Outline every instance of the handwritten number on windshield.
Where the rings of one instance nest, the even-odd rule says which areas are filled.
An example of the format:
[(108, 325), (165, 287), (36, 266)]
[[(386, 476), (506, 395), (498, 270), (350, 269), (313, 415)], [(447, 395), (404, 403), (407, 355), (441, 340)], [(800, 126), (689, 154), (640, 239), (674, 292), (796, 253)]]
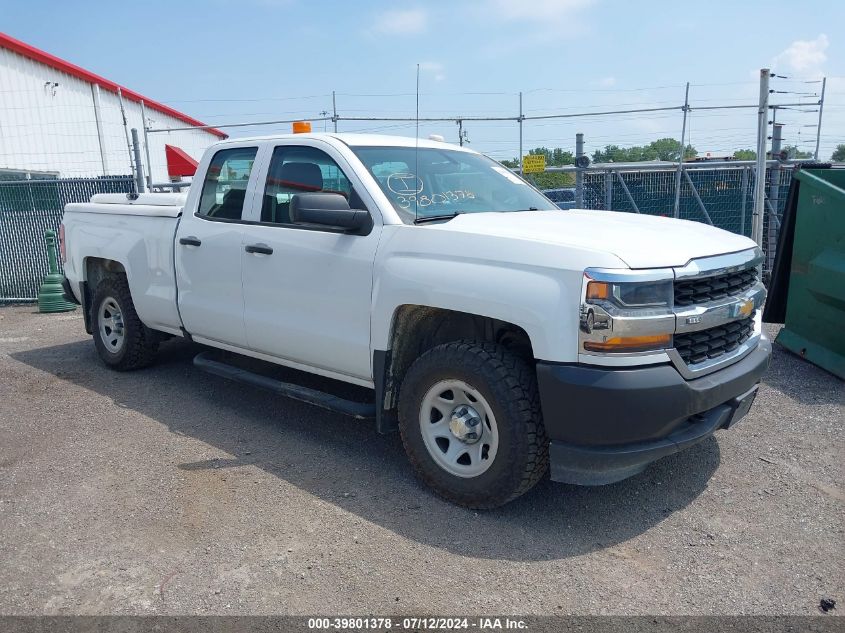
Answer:
[(475, 199), (476, 197), (474, 192), (465, 190), (449, 190), (438, 193), (434, 193), (430, 195), (396, 195), (396, 204), (403, 209), (409, 209), (414, 202), (420, 208), (425, 208), (432, 205), (438, 205), (442, 204), (447, 205), (457, 201)]

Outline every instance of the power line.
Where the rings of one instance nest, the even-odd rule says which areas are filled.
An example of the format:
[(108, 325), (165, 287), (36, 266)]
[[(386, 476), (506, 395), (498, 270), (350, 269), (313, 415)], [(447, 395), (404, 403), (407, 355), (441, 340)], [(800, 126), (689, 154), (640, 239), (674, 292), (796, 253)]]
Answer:
[(206, 102), (213, 103), (232, 103), (249, 102), (272, 101), (285, 101), (324, 98), (331, 97), (331, 94), (322, 94), (318, 95), (312, 95), (288, 97), (264, 97), (233, 99), (170, 99), (162, 100), (162, 103), (168, 104), (179, 103), (202, 103)]

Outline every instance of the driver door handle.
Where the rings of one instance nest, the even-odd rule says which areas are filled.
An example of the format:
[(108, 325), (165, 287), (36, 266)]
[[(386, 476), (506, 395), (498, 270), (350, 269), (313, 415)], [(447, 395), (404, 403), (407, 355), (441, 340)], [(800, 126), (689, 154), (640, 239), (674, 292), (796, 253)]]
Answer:
[(183, 245), (194, 246), (199, 247), (201, 244), (201, 240), (194, 236), (187, 236), (179, 239), (179, 243)]
[(262, 243), (252, 244), (245, 246), (245, 251), (248, 253), (270, 255), (273, 253), (273, 249), (267, 245)]

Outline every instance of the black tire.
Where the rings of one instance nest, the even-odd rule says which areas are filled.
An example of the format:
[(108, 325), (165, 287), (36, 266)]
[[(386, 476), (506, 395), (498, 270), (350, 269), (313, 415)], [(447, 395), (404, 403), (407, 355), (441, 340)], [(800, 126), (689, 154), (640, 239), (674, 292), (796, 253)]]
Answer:
[[(440, 345), (426, 352), (411, 365), (402, 383), (399, 401), (399, 427), (405, 451), (418, 477), (439, 495), (452, 502), (473, 509), (488, 509), (500, 506), (525, 493), (542, 479), (548, 468), (548, 442), (542, 420), (535, 370), (524, 361), (497, 344), (460, 341)], [(427, 449), (420, 426), (421, 409), (425, 395), (434, 385), (443, 380), (459, 380), (471, 386), (483, 396), (492, 410), (498, 429), (498, 450), (487, 470), (477, 476), (463, 477), (450, 473), (438, 464)]]
[[(118, 371), (129, 371), (149, 366), (155, 359), (160, 339), (157, 333), (146, 327), (139, 318), (136, 312), (125, 276), (116, 275), (103, 278), (98, 285), (93, 295), (91, 309), (94, 343), (100, 357), (107, 366)], [(102, 307), (108, 301), (113, 301), (118, 307), (123, 326), (122, 330), (123, 334), (122, 342), (118, 348), (104, 340), (104, 333), (101, 327)]]

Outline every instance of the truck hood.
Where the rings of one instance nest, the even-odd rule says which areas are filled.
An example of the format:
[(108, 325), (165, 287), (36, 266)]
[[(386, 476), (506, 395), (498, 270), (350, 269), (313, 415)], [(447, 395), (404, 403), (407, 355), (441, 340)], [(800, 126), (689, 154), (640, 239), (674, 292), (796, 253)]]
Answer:
[(569, 211), (536, 211), (501, 213), (464, 213), (447, 222), (428, 226), (433, 229), (480, 234), (555, 244), (611, 253), (633, 268), (650, 268), (684, 266), (692, 259), (746, 250), (754, 247), (755, 243), (748, 238), (702, 223), (663, 217), (611, 211), (573, 210)]

